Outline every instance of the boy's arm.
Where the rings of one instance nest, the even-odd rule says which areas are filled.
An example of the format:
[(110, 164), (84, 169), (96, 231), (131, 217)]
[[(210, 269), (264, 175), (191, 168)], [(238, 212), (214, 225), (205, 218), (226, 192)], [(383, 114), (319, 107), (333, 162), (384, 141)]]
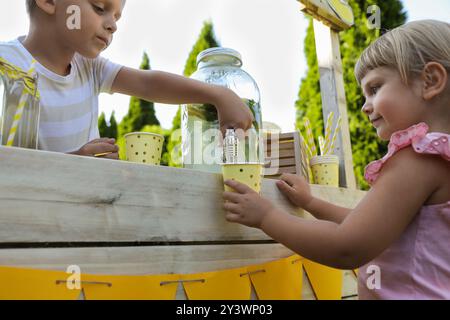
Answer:
[(252, 126), (253, 117), (250, 111), (239, 97), (232, 91), (224, 87), (209, 84), (174, 74), (158, 71), (147, 71), (134, 69), (123, 67), (119, 72), (112, 86), (112, 92), (135, 96), (144, 100), (167, 104), (187, 104), (194, 103), (214, 105), (218, 111), (222, 131), (228, 128), (242, 129), (246, 130)]

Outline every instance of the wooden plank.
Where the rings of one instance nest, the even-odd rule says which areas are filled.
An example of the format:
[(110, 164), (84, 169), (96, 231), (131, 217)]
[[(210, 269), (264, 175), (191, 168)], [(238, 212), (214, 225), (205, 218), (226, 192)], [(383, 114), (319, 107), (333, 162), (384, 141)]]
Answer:
[(270, 141), (267, 145), (266, 152), (272, 152), (278, 150), (285, 150), (294, 149), (294, 143), (293, 141), (279, 142), (278, 144), (278, 141), (273, 141), (273, 143), (270, 143)]
[(340, 48), (339, 35), (329, 27), (314, 19), (314, 26), (315, 40), (318, 45), (316, 47), (320, 76), (320, 82), (322, 101), (322, 109), (325, 123), (330, 112), (334, 112), (334, 124), (340, 115), (342, 119), (341, 130), (337, 137), (335, 153), (340, 159), (340, 186), (349, 188), (356, 189), (356, 181), (353, 169), (353, 162), (346, 101), (341, 59)]
[[(222, 270), (264, 263), (288, 257), (293, 254), (290, 250), (278, 244), (268, 244), (264, 245), (178, 246), (110, 248), (82, 248), (60, 249), (24, 249), (0, 250), (0, 265), (12, 267), (62, 271), (66, 271), (69, 265), (78, 265), (83, 273), (91, 274), (130, 275), (173, 274), (189, 274)], [(344, 271), (343, 297), (356, 298), (356, 279), (351, 271)], [(315, 300), (316, 298), (306, 275), (303, 270), (303, 281), (302, 300)], [(177, 293), (177, 299), (187, 299), (181, 287)]]
[(188, 274), (200, 272), (207, 272), (235, 268), (277, 260), (293, 255), (292, 251), (279, 244), (259, 244), (257, 245), (203, 245), (171, 246), (131, 247), (79, 248), (33, 249), (0, 249), (0, 265), (5, 266), (25, 267), (50, 270), (66, 270), (69, 265), (79, 265), (83, 273), (96, 274), (127, 274), (131, 275), (144, 274)]
[(337, 3), (340, 7), (333, 8), (330, 6), (329, 1), (323, 0), (298, 0), (301, 5), (301, 10), (307, 14), (321, 21), (329, 26), (334, 29), (340, 31), (350, 28), (354, 23), (354, 19), (352, 10), (348, 3)]
[[(296, 164), (295, 158), (287, 158), (277, 159), (271, 158), (270, 161), (271, 161), (269, 165), (265, 167), (272, 168), (274, 167), (273, 164), (277, 164), (279, 168), (280, 167), (291, 166), (295, 166)], [(268, 158), (267, 160), (269, 160)]]
[[(0, 250), (0, 265), (4, 266), (51, 270), (66, 271), (69, 265), (78, 265), (83, 273), (94, 274), (127, 275), (176, 274), (189, 274), (222, 270), (260, 264), (288, 257), (293, 254), (290, 250), (279, 244), (267, 244), (263, 245), (232, 245), (182, 246), (169, 246), (114, 248), (82, 248), (60, 249), (6, 249)], [(303, 270), (303, 281), (302, 300), (316, 300), (315, 296), (307, 277)], [(180, 287), (177, 293), (177, 299), (187, 299)]]
[(273, 140), (278, 141), (286, 141), (294, 140), (295, 132), (279, 133), (274, 133), (268, 132), (266, 135), (266, 140), (269, 141)]
[(271, 177), (277, 177), (284, 173), (296, 174), (296, 167), (294, 166), (291, 166), (287, 167), (280, 167), (276, 168), (276, 167), (268, 169), (265, 169), (269, 171), (265, 171), (265, 177), (271, 179)]
[[(0, 243), (71, 242), (149, 242), (158, 244), (164, 242), (247, 241), (271, 240), (262, 231), (231, 223), (225, 221), (222, 206), (223, 183), (221, 175), (190, 170), (151, 166), (110, 160), (80, 157), (54, 153), (0, 147)], [(315, 194), (337, 203), (342, 202), (352, 208), (364, 193), (356, 191), (313, 187)], [(265, 179), (262, 184), (262, 194), (281, 208), (293, 214), (301, 215), (303, 210), (293, 207), (279, 191), (273, 180)]]
[[(216, 271), (247, 266), (264, 263), (288, 257), (293, 254), (290, 250), (278, 244), (267, 244), (263, 245), (219, 245), (196, 246), (169, 246), (116, 248), (83, 248), (61, 249), (48, 249), (0, 250), (0, 265), (5, 266), (50, 270), (56, 270), (65, 271), (69, 265), (78, 265), (83, 273), (94, 274), (128, 275), (161, 274), (187, 274)], [(303, 299), (314, 299), (314, 294), (309, 284), (304, 283), (302, 295)], [(180, 285), (177, 295), (177, 299), (187, 299)]]
[(365, 196), (367, 192), (359, 190), (351, 190), (344, 188), (336, 188), (328, 186), (318, 185), (312, 184), (310, 185), (313, 195), (321, 199), (332, 202), (334, 204), (345, 207), (350, 208), (354, 208), (361, 200)]
[(294, 146), (295, 156), (295, 160), (294, 164), (296, 168), (296, 173), (297, 175), (301, 175), (305, 177), (307, 177), (307, 176), (303, 171), (302, 163), (302, 159), (301, 140), (300, 135), (298, 132), (294, 132)]
[(279, 139), (280, 141), (285, 140), (294, 140), (295, 136), (295, 133), (297, 132), (291, 132), (287, 133), (283, 133), (279, 134)]
[(285, 158), (291, 158), (295, 157), (295, 150), (293, 149), (287, 149), (285, 150), (279, 150), (278, 155), (280, 156), (276, 157), (272, 157), (271, 153), (268, 153), (267, 157), (265, 158), (268, 160), (270, 160), (278, 158), (280, 159)]

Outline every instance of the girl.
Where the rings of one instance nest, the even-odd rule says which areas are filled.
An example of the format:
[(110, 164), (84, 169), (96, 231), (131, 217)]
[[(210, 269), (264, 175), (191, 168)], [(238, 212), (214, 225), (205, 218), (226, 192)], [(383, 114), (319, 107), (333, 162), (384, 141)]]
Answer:
[[(355, 209), (342, 208), (312, 196), (308, 184), (303, 178), (293, 175), (283, 175), (277, 185), (283, 194), (294, 204), (313, 214), (318, 220), (304, 220), (284, 212), (246, 186), (234, 181), (225, 182), (237, 193), (224, 193), (226, 216), (228, 221), (262, 229), (266, 234), (306, 258), (328, 266), (343, 269), (352, 269), (360, 267), (358, 291), (361, 299), (450, 299), (450, 79), (450, 23), (429, 20), (409, 23), (393, 30), (380, 38), (364, 51), (356, 66), (355, 74), (366, 98), (362, 110), (376, 129), (379, 138), (390, 141), (388, 154), (383, 158), (368, 165), (364, 176), (371, 184), (371, 189)], [(369, 269), (379, 268), (381, 279), (381, 287), (366, 286)]]

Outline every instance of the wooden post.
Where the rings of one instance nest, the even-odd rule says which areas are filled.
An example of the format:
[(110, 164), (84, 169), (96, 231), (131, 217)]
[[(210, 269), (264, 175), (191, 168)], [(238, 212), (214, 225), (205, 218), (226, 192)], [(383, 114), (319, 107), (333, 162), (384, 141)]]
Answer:
[(314, 20), (314, 28), (316, 48), (320, 75), (320, 82), (323, 114), (325, 122), (330, 112), (334, 112), (334, 124), (340, 115), (342, 119), (341, 130), (337, 138), (335, 153), (340, 157), (340, 186), (352, 189), (356, 189), (356, 181), (353, 169), (353, 163), (346, 102), (341, 55), (340, 52), (340, 44), (338, 32), (350, 28), (354, 23), (354, 16), (350, 5), (344, 0), (297, 0), (300, 2), (302, 11), (312, 16)]
[(337, 138), (335, 153), (340, 157), (340, 185), (347, 188), (356, 189), (356, 180), (354, 175), (352, 153), (347, 111), (346, 97), (345, 93), (339, 37), (338, 33), (320, 21), (314, 19), (314, 28), (317, 56), (319, 66), (323, 116), (325, 120), (330, 112), (334, 112), (334, 124), (340, 115), (342, 119), (342, 125), (340, 133)]

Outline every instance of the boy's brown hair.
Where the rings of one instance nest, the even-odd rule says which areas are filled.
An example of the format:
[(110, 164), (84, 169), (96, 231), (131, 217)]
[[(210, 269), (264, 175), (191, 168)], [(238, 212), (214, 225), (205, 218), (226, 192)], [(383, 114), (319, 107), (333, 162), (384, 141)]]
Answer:
[(28, 13), (32, 13), (32, 12), (36, 6), (35, 0), (26, 0), (26, 6)]

